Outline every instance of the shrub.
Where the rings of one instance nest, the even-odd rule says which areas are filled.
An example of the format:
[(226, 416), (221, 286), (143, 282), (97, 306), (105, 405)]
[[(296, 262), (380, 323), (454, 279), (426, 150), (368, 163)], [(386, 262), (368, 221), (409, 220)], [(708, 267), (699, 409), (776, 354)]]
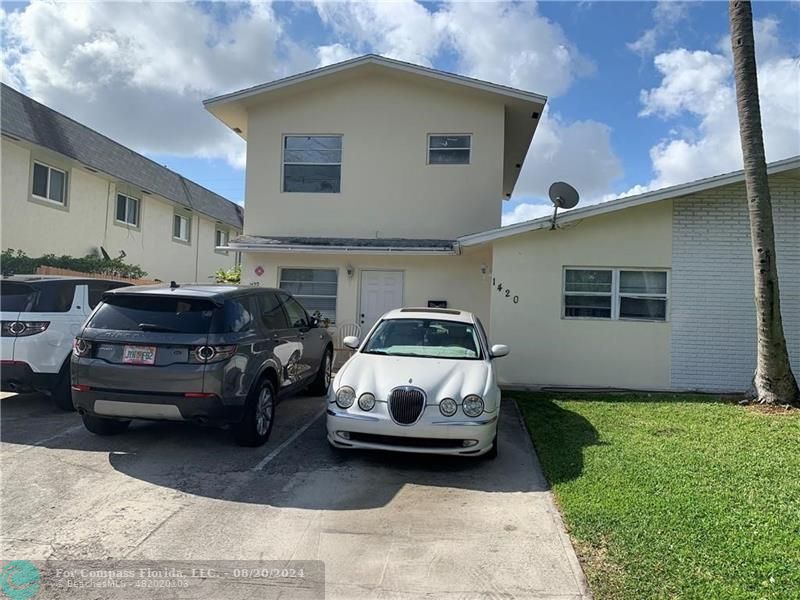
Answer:
[(66, 255), (58, 256), (54, 254), (47, 254), (37, 258), (28, 256), (23, 250), (5, 249), (0, 256), (0, 269), (3, 275), (22, 274), (33, 274), (39, 266), (47, 266), (72, 270), (80, 272), (135, 279), (145, 278), (147, 274), (140, 266), (125, 263), (123, 258), (107, 258), (94, 254), (79, 258)]
[(222, 268), (216, 271), (215, 276), (217, 283), (240, 284), (241, 280), (241, 265), (237, 265), (229, 269)]

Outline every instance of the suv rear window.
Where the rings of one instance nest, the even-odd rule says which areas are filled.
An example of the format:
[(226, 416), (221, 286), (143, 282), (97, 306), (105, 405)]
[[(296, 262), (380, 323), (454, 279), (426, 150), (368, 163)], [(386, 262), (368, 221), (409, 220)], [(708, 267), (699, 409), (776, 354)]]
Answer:
[(67, 281), (57, 281), (29, 283), (10, 281), (5, 281), (0, 284), (0, 310), (11, 312), (67, 312), (71, 309), (75, 292), (76, 283)]
[(86, 326), (97, 329), (131, 331), (151, 331), (194, 334), (201, 333), (219, 333), (222, 318), (214, 303), (204, 300), (176, 297), (164, 297), (141, 295), (120, 295), (105, 298)]

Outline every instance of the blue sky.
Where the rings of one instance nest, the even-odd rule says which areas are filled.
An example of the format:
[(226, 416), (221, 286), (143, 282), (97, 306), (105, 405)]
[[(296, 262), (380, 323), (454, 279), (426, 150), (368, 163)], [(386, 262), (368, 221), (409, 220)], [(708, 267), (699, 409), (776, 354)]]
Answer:
[[(374, 52), (548, 94), (550, 100), (513, 199), (505, 205), (506, 222), (539, 216), (547, 208), (544, 195), (548, 182), (557, 177), (575, 183), (586, 202), (597, 202), (620, 194), (638, 192), (740, 167), (726, 37), (727, 33), (727, 2), (572, 2), (452, 4), (401, 2), (382, 3), (280, 3), (260, 5), (245, 3), (124, 5), (110, 4), (56, 6), (37, 2), (5, 5), (2, 23), (6, 47), (4, 80), (26, 93), (141, 152), (236, 202), (244, 199), (244, 175), (241, 144), (200, 106), (200, 99), (358, 54)], [(800, 153), (800, 12), (797, 2), (759, 2), (754, 5), (768, 158), (773, 160)], [(42, 27), (62, 29), (57, 42), (41, 40)]]

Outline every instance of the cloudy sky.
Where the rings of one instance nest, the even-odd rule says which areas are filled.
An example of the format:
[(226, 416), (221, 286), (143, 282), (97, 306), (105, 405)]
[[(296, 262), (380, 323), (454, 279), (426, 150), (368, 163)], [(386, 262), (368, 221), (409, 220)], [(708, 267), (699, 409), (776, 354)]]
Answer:
[[(4, 82), (237, 202), (244, 199), (244, 143), (202, 108), (202, 99), (370, 52), (534, 91), (550, 98), (512, 199), (505, 204), (504, 224), (547, 214), (546, 189), (557, 178), (577, 186), (586, 204), (741, 168), (725, 2), (441, 2), (259, 2), (57, 3), (37, 0), (29, 3), (4, 2), (0, 14), (4, 51)], [(768, 161), (800, 154), (800, 2), (759, 2), (754, 5), (763, 121)]]

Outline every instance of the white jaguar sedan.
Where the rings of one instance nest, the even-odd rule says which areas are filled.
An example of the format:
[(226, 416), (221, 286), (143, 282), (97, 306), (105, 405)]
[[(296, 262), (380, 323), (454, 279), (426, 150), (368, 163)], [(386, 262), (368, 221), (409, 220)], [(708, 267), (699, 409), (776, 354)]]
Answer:
[(328, 441), (336, 448), (357, 448), (454, 455), (497, 457), (497, 433), (501, 396), (497, 383), (493, 359), (507, 355), (510, 349), (503, 345), (488, 346), (487, 336), (478, 318), (467, 312), (451, 309), (423, 308), (401, 308), (385, 314), (362, 341), (355, 337), (344, 338), (343, 343), (357, 351), (338, 372), (329, 391), (327, 410)]

